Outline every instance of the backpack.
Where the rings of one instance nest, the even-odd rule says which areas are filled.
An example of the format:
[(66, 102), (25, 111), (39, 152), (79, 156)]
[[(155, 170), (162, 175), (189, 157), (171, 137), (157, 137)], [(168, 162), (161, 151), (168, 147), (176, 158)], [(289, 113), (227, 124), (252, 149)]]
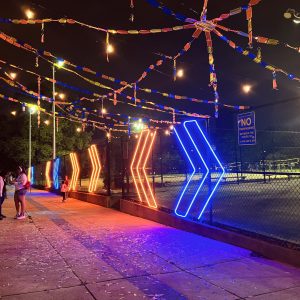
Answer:
[(24, 188), (28, 190), (28, 188), (29, 190), (31, 185), (30, 181), (27, 181), (25, 185), (24, 184)]

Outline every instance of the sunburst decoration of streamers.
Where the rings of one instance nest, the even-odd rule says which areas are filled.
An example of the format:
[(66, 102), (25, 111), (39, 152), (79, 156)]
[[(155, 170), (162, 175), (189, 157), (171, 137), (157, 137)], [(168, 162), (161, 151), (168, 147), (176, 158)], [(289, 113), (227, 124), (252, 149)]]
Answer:
[(205, 0), (204, 3), (203, 8), (200, 19), (201, 21), (205, 21), (206, 20), (206, 16), (207, 10), (208, 0)]
[(218, 88), (217, 79), (214, 62), (213, 50), (211, 34), (210, 32), (205, 32), (207, 47), (208, 54), (209, 58), (210, 72), (210, 86), (212, 86), (214, 91), (215, 103), (215, 117), (218, 118), (218, 114), (219, 106), (218, 101), (219, 103), (219, 95), (217, 90)]
[(38, 129), (40, 126), (40, 104), (41, 88), (41, 78), (39, 75), (38, 80), (38, 98), (37, 102), (38, 108), (37, 116), (38, 124)]
[(41, 43), (44, 43), (44, 22), (42, 22), (41, 27)]

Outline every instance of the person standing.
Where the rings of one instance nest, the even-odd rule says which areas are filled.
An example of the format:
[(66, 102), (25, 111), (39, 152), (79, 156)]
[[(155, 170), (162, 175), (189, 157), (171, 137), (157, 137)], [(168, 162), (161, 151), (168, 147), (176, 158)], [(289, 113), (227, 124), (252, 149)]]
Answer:
[(67, 175), (66, 174), (64, 182), (66, 185), (66, 189), (65, 198), (68, 199), (69, 185), (69, 180)]
[(15, 192), (14, 197), (16, 212), (16, 216), (15, 218), (19, 220), (25, 219), (25, 215), (26, 201), (25, 197), (27, 190), (26, 186), (28, 181), (27, 177), (22, 167), (18, 167), (17, 172), (18, 176), (14, 182), (15, 188)]
[(4, 201), (5, 197), (4, 192), (4, 179), (2, 175), (2, 172), (0, 175), (0, 220), (4, 220), (3, 219), (5, 216), (2, 215), (2, 205)]
[(61, 189), (62, 195), (63, 197), (62, 202), (65, 202), (66, 200), (66, 196), (68, 189), (67, 185), (66, 185), (65, 181), (62, 181)]
[[(2, 209), (2, 207), (3, 203), (6, 198), (7, 200), (7, 192), (6, 188), (7, 184), (6, 177), (4, 172), (1, 172), (0, 174), (0, 178), (1, 177), (3, 181), (2, 196), (0, 198), (0, 205)], [(2, 214), (2, 210), (1, 208), (0, 210), (0, 217), (5, 218), (6, 218), (6, 216)], [(1, 182), (1, 178), (0, 180)]]

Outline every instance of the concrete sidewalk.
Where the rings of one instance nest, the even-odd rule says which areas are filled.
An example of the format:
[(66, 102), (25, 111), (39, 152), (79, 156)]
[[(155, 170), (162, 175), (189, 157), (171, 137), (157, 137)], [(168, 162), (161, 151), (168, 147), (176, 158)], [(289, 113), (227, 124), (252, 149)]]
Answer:
[(155, 223), (91, 204), (71, 199), (66, 203), (61, 203), (61, 198), (43, 191), (33, 191), (28, 197), (28, 209), (31, 219), (20, 221), (13, 219), (14, 213), (12, 197), (5, 201), (3, 211), (9, 217), (0, 222), (0, 299), (102, 299), (210, 299), (215, 300), (222, 299), (300, 299), (300, 269), (260, 258), (252, 257), (249, 251)]

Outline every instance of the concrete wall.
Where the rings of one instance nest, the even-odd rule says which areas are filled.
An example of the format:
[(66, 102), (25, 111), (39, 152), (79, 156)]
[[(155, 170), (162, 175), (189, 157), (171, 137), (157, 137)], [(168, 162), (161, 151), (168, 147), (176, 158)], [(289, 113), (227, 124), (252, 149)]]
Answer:
[(204, 236), (210, 238), (234, 245), (243, 248), (248, 249), (267, 258), (279, 261), (300, 267), (300, 251), (293, 249), (286, 248), (270, 242), (254, 238), (231, 231), (224, 230), (219, 228), (210, 226), (202, 223), (195, 222), (185, 219), (179, 218), (179, 217), (162, 211), (151, 209), (145, 206), (126, 200), (122, 199), (120, 203), (120, 210), (125, 213), (150, 220), (159, 223), (172, 227)]

